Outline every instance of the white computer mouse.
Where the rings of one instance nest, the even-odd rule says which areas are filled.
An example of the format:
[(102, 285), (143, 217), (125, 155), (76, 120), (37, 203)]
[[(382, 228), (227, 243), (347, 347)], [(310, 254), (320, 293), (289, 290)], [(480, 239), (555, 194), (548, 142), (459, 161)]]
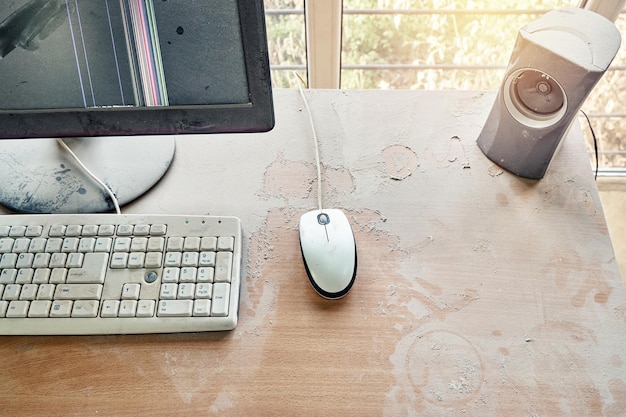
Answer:
[(338, 209), (312, 210), (302, 215), (299, 225), (300, 244), (305, 268), (311, 284), (318, 294), (325, 298), (336, 299), (345, 296), (351, 288), (355, 280), (357, 268), (357, 256), (355, 240), (350, 224), (344, 212)]

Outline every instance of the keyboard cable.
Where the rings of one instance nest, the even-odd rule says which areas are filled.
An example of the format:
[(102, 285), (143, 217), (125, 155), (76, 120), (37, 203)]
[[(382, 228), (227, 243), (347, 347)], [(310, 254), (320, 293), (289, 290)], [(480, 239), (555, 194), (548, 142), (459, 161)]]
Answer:
[(116, 214), (121, 214), (121, 211), (118, 200), (117, 198), (109, 187), (92, 172), (88, 168), (64, 141), (62, 138), (56, 138), (57, 142), (75, 161), (82, 170), (95, 182), (106, 192), (113, 203), (115, 210)]

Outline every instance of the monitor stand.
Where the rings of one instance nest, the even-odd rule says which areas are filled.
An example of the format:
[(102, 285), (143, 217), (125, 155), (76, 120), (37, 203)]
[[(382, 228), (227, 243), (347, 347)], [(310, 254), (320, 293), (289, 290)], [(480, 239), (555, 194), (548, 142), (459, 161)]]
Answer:
[[(53, 139), (0, 140), (0, 204), (13, 211), (25, 213), (90, 213), (112, 211), (114, 205), (107, 193), (81, 169), (72, 157)], [(64, 140), (90, 171), (111, 188), (121, 206), (142, 195), (158, 182), (168, 169), (173, 159), (175, 150), (175, 136), (132, 136), (124, 137), (69, 138)]]

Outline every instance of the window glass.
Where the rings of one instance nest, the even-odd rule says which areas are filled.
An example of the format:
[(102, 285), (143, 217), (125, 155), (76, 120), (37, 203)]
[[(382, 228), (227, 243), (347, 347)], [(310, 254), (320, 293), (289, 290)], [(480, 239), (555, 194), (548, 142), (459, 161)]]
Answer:
[(292, 71), (297, 71), (301, 77), (306, 78), (306, 46), (304, 14), (304, 0), (265, 0), (266, 21), (270, 58), (272, 81), (274, 88), (287, 88), (296, 86)]

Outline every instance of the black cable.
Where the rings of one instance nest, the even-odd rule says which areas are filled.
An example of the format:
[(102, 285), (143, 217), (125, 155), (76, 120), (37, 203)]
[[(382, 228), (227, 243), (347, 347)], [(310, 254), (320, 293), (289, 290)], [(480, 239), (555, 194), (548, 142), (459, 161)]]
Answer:
[(586, 119), (593, 139), (595, 156), (595, 161), (596, 163), (594, 179), (597, 180), (598, 173), (599, 169), (599, 156), (597, 138), (589, 118), (587, 114), (581, 109), (580, 111), (584, 116)]

